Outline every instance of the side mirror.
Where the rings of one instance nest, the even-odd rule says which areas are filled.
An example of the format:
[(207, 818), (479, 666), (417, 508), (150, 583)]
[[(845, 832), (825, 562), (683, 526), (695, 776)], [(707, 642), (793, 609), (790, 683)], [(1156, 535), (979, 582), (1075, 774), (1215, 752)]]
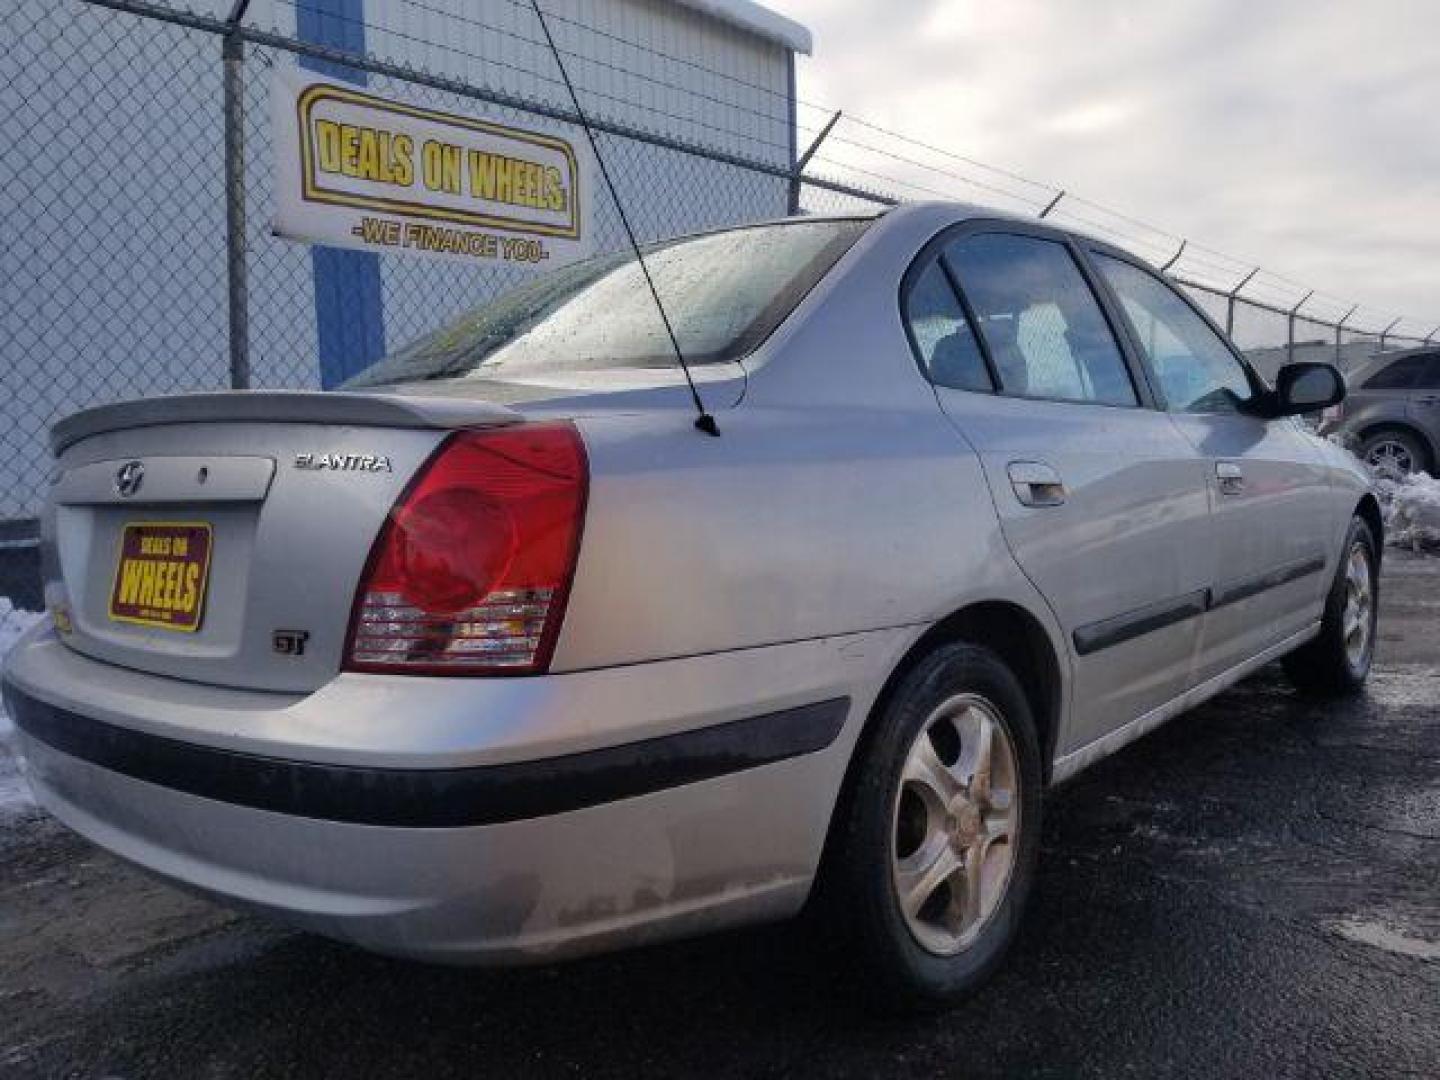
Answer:
[(1270, 397), (1268, 414), (1275, 417), (1292, 416), (1321, 411), (1344, 400), (1347, 390), (1343, 376), (1333, 365), (1315, 362), (1300, 362), (1284, 366), (1279, 371), (1274, 392)]

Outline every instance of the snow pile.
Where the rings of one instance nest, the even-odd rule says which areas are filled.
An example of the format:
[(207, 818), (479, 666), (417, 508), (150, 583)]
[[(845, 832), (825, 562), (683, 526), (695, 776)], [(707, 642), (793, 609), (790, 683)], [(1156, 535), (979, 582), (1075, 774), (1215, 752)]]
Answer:
[[(0, 705), (0, 822), (24, 812), (33, 805), (28, 788), (19, 774), (9, 747), (9, 738), (14, 728)], [(0, 597), (0, 661), (22, 633), (42, 617), (40, 613), (15, 608), (7, 597)]]
[[(1402, 477), (1371, 468), (1370, 472), (1382, 505), (1387, 545), (1416, 551), (1440, 554), (1440, 480), (1421, 472)], [(1352, 433), (1341, 431), (1325, 436), (1329, 442), (1359, 457), (1360, 440)]]
[(1361, 447), (1361, 441), (1357, 435), (1348, 431), (1340, 430), (1325, 436), (1325, 440), (1338, 447), (1347, 451), (1358, 459)]
[(10, 599), (0, 595), (0, 660), (4, 657), (11, 647), (26, 630), (43, 618), (45, 614), (14, 607)]
[(1377, 478), (1376, 484), (1384, 507), (1387, 541), (1393, 546), (1407, 548), (1417, 552), (1440, 553), (1440, 480), (1418, 472), (1401, 479)]

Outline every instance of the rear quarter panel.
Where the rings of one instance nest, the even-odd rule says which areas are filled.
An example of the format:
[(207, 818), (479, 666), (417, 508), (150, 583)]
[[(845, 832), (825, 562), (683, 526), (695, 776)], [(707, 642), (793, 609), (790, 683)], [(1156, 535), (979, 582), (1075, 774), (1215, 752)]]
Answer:
[(1002, 541), (978, 461), (961, 447), (931, 398), (927, 408), (910, 412), (749, 406), (721, 418), (723, 436), (707, 439), (673, 416), (581, 420), (592, 469), (591, 493), (577, 572), (554, 664), (557, 671), (598, 667), (934, 622), (972, 598), (1031, 600)]
[(555, 660), (556, 670), (572, 670), (904, 626), (922, 630), (969, 603), (998, 600), (1022, 606), (1045, 626), (1063, 670), (1066, 653), (1049, 610), (1015, 563), (1000, 533), (993, 503), (977, 458), (943, 416), (932, 388), (917, 369), (900, 322), (897, 283), (924, 240), (958, 218), (955, 208), (915, 207), (899, 210), (879, 221), (747, 364), (747, 387), (740, 405), (719, 415), (720, 438), (698, 435), (687, 417), (664, 414), (582, 418), (579, 424), (590, 454), (592, 486), (578, 569)]

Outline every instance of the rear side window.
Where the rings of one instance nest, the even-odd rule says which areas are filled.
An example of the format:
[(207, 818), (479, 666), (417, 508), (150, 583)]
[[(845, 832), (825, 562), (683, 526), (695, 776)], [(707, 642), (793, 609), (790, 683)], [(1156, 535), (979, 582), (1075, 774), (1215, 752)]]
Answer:
[(1254, 394), (1244, 367), (1222, 340), (1175, 290), (1157, 277), (1125, 261), (1099, 254), (1094, 262), (1121, 302), (1170, 411), (1196, 413), (1233, 413)]
[(1127, 406), (1138, 405), (1138, 398), (1119, 346), (1097, 300), (1068, 249), (1061, 242), (1012, 234), (982, 234), (958, 239), (947, 246), (943, 254), (974, 313), (1003, 390), (1010, 395)]
[(1440, 390), (1440, 354), (1430, 354), (1428, 366), (1417, 383), (1417, 388), (1428, 390)]
[(1427, 364), (1427, 356), (1409, 356), (1397, 360), (1384, 367), (1365, 382), (1361, 388), (1367, 390), (1390, 389), (1409, 389), (1415, 387)]
[(905, 317), (921, 363), (931, 380), (938, 385), (971, 391), (992, 391), (994, 387), (974, 334), (945, 272), (934, 258), (914, 280), (906, 296)]

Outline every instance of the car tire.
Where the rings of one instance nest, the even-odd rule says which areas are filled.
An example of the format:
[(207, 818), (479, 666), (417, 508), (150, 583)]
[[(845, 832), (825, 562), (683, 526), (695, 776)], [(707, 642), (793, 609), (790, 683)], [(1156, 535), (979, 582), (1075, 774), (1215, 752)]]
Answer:
[[(967, 643), (938, 647), (906, 673), (880, 709), (860, 747), (837, 816), (822, 882), (821, 908), (832, 939), (864, 973), (858, 988), (879, 1007), (903, 1010), (947, 1006), (985, 980), (999, 964), (1015, 936), (1036, 871), (1043, 785), (1039, 745), (1028, 701), (1015, 675), (992, 651)], [(989, 766), (981, 776), (985, 745), (989, 746)]]
[(1379, 475), (1397, 479), (1414, 472), (1429, 472), (1432, 466), (1432, 458), (1429, 449), (1417, 434), (1403, 429), (1391, 427), (1373, 431), (1363, 440), (1359, 456), (1366, 466)]
[(1367, 680), (1373, 659), (1378, 613), (1380, 554), (1377, 541), (1368, 523), (1358, 515), (1351, 522), (1337, 571), (1327, 596), (1319, 636), (1283, 659), (1283, 667), (1292, 683), (1305, 694), (1321, 697), (1340, 697), (1358, 693)]

